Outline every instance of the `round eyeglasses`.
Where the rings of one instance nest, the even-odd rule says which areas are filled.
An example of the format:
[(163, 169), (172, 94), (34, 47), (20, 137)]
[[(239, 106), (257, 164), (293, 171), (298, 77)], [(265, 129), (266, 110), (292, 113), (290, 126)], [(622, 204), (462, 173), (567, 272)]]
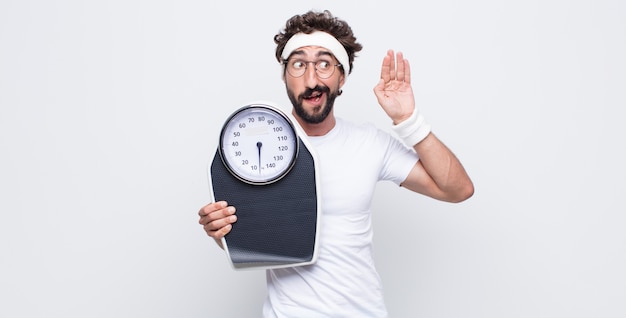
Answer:
[(336, 67), (343, 66), (340, 64), (333, 64), (329, 61), (326, 60), (310, 61), (296, 59), (292, 60), (284, 60), (283, 62), (286, 66), (287, 72), (293, 77), (301, 77), (305, 73), (309, 63), (313, 63), (316, 73), (319, 78), (326, 79), (332, 76), (334, 72)]

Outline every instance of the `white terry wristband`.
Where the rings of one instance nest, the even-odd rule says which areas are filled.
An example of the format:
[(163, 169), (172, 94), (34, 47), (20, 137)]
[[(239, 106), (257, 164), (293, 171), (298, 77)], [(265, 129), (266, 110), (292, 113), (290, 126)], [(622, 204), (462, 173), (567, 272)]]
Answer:
[(424, 119), (424, 117), (416, 108), (413, 113), (409, 118), (402, 122), (396, 125), (392, 125), (392, 129), (403, 141), (407, 146), (412, 147), (427, 137), (431, 130), (431, 126)]

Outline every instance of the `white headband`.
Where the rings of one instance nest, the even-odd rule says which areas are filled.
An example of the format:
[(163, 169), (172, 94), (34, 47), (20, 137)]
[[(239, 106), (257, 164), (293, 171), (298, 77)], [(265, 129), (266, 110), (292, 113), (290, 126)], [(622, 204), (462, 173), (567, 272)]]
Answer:
[(335, 57), (343, 67), (347, 77), (350, 72), (349, 58), (347, 52), (341, 43), (333, 36), (325, 32), (319, 31), (312, 32), (314, 33), (306, 34), (301, 32), (294, 35), (288, 40), (282, 52), (281, 57), (284, 60), (288, 59), (292, 52), (304, 46), (320, 46), (329, 50)]

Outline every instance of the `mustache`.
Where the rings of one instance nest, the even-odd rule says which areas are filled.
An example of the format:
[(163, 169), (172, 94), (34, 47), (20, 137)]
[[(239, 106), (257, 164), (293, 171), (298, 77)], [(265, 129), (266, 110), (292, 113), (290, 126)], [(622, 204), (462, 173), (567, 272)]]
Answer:
[(312, 88), (308, 88), (300, 95), (300, 99), (306, 98), (311, 96), (316, 92), (329, 94), (330, 92), (330, 88), (326, 86), (322, 86), (318, 85)]

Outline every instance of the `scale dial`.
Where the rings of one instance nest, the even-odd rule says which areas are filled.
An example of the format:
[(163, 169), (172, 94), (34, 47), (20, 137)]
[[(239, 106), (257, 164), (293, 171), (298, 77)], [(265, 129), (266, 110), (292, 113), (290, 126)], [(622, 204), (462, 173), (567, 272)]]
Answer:
[(242, 107), (231, 115), (224, 124), (220, 136), (219, 152), (223, 162), (231, 174), (242, 181), (247, 183), (260, 185), (272, 183), (279, 180), (287, 174), (295, 163), (298, 151), (298, 139), (296, 131), (292, 122), (283, 112), (272, 106), (264, 104), (253, 104)]

